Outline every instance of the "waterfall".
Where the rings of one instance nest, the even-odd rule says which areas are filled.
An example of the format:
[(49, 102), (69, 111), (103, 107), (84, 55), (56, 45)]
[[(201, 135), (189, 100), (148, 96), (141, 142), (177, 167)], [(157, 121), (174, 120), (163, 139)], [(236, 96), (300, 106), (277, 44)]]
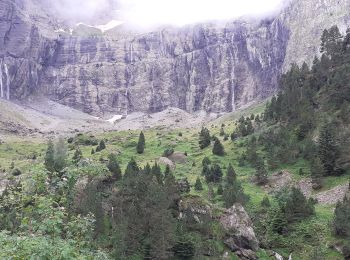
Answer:
[(129, 96), (128, 98), (129, 94), (129, 90), (127, 86), (125, 93), (126, 101), (126, 114), (128, 114), (129, 106)]
[(4, 64), (6, 79), (7, 92), (6, 97), (7, 100), (10, 100), (10, 80), (8, 70), (7, 64)]
[(231, 88), (232, 98), (231, 103), (232, 101), (231, 105), (232, 103), (232, 112), (236, 110), (235, 101), (235, 84), (233, 80), (232, 81), (231, 85), (232, 84)]
[(133, 49), (134, 51), (133, 47), (133, 43), (130, 43), (130, 62), (133, 63)]
[(164, 55), (163, 38), (163, 33), (164, 32), (160, 31), (160, 49), (161, 55)]
[(3, 82), (2, 66), (2, 60), (0, 60), (0, 98), (4, 98)]

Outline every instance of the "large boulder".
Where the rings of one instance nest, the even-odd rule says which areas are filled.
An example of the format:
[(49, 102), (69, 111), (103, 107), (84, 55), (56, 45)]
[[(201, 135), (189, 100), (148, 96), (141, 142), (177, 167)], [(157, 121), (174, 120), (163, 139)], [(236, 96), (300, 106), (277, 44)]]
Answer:
[(161, 157), (158, 159), (158, 163), (162, 165), (169, 166), (171, 170), (175, 170), (176, 167), (174, 163), (169, 159), (165, 157)]
[(255, 252), (259, 249), (259, 243), (256, 237), (251, 219), (241, 204), (236, 203), (230, 208), (224, 211), (223, 215), (220, 217), (220, 221), (225, 231), (224, 243), (234, 252), (242, 259), (257, 259)]
[(212, 209), (210, 205), (201, 198), (202, 197), (191, 195), (190, 195), (183, 197), (178, 203), (179, 213), (179, 217), (180, 219), (184, 219), (188, 222), (192, 222), (201, 223), (212, 219)]
[(174, 151), (176, 152), (173, 153), (169, 156), (168, 157), (172, 162), (177, 163), (183, 164), (187, 162), (187, 155), (185, 153), (181, 152)]

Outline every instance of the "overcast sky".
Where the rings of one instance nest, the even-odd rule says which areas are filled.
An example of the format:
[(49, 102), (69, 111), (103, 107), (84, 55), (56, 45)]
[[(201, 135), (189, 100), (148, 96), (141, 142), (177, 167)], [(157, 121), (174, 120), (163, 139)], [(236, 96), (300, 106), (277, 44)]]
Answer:
[(286, 0), (55, 0), (54, 3), (59, 12), (68, 19), (73, 19), (76, 21), (80, 19), (87, 19), (97, 14), (100, 15), (107, 12), (116, 19), (140, 26), (148, 26), (164, 24), (178, 25), (182, 25), (212, 20), (226, 20), (246, 15), (255, 16), (265, 16), (280, 10), (282, 3)]

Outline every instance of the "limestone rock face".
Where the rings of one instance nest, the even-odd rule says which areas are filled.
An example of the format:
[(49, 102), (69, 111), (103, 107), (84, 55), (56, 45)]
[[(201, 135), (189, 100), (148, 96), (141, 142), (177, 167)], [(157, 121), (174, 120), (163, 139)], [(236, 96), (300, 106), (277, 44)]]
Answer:
[(288, 36), (288, 32), (278, 20), (266, 24), (241, 22), (232, 22), (224, 27), (207, 24), (174, 29), (168, 28), (155, 32), (133, 36), (120, 34), (114, 31), (107, 35), (80, 36), (63, 34), (57, 39), (57, 47), (40, 84), (50, 98), (90, 113), (101, 113), (106, 112), (122, 114), (137, 111), (158, 112), (168, 107), (176, 107), (191, 112), (203, 110), (209, 112), (222, 112), (234, 110), (236, 106), (241, 106), (256, 99), (268, 96), (276, 90), (278, 77), (282, 66)]
[(159, 112), (168, 107), (175, 107), (191, 112), (202, 111), (218, 113), (232, 111), (251, 102), (268, 96), (276, 92), (278, 79), (283, 69), (287, 69), (291, 62), (310, 61), (318, 51), (319, 39), (323, 29), (336, 24), (343, 30), (349, 23), (349, 0), (293, 0), (277, 17), (262, 21), (243, 19), (225, 24), (202, 24), (177, 28), (163, 28), (150, 32), (132, 32), (121, 26), (105, 32), (82, 24), (70, 30), (68, 26), (57, 22), (52, 14), (48, 14), (43, 4), (43, 0), (1, 0), (0, 5), (0, 97), (8, 99), (23, 99), (35, 95), (42, 95), (60, 103), (94, 115), (115, 114), (125, 114), (136, 111), (149, 112)]

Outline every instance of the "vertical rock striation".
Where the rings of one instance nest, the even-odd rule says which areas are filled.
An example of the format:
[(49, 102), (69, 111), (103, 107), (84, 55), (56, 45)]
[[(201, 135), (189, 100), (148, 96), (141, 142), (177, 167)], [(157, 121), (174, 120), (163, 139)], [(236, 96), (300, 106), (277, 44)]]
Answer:
[(244, 19), (235, 21), (222, 25), (208, 23), (178, 28), (164, 28), (153, 32), (143, 33), (130, 32), (121, 26), (104, 33), (98, 29), (81, 24), (72, 31), (59, 25), (52, 17), (45, 13), (39, 0), (2, 0), (0, 4), (0, 94), (2, 98), (22, 99), (32, 95), (44, 95), (58, 102), (91, 114), (101, 115), (112, 113), (125, 114), (134, 111), (158, 112), (170, 106), (180, 108), (189, 112), (204, 111), (218, 113), (232, 111), (248, 103), (272, 95), (277, 89), (279, 75), (292, 63), (310, 59), (318, 52), (319, 38), (324, 28), (336, 24), (344, 28), (349, 22), (349, 0), (295, 0), (279, 15), (268, 20), (259, 21)]

